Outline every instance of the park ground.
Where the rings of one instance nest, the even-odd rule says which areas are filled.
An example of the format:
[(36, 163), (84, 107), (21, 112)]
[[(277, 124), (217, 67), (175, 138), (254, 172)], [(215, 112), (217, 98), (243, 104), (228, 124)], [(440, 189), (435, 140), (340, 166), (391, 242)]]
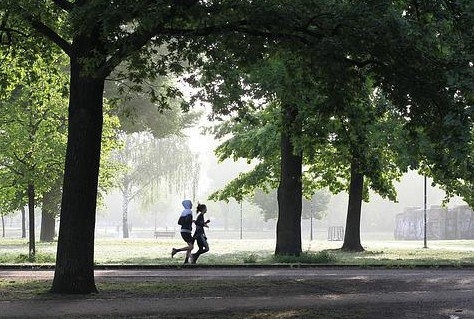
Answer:
[(344, 319), (407, 318), (461, 319), (474, 318), (474, 267), (457, 268), (451, 267), (416, 267), (395, 269), (383, 267), (354, 267), (346, 266), (336, 267), (309, 265), (279, 265), (227, 267), (195, 266), (185, 266), (140, 269), (108, 267), (96, 270), (95, 278), (99, 293), (84, 295), (52, 295), (47, 292), (53, 276), (53, 270), (3, 268), (0, 272), (0, 279), (10, 283), (10, 287), (0, 291), (0, 318), (161, 318), (166, 319), (189, 318), (205, 319), (216, 318), (248, 318), (252, 319), (275, 318), (285, 319), (306, 318)]
[(56, 243), (38, 243), (38, 254), (45, 262), (30, 264), (16, 261), (17, 257), (24, 257), (28, 247), (26, 240), (2, 239), (0, 243), (0, 318), (152, 318), (173, 319), (182, 318), (209, 319), (213, 318), (286, 319), (306, 318), (331, 319), (413, 318), (474, 319), (474, 241), (428, 241), (428, 250), (418, 241), (364, 241), (365, 252), (348, 254), (336, 250), (342, 243), (319, 240), (304, 243), (305, 253), (314, 254), (326, 249), (334, 257), (333, 264), (278, 263), (271, 259), (274, 247), (274, 240), (246, 239), (242, 240), (213, 238), (211, 252), (201, 257), (198, 265), (182, 266), (182, 256), (170, 258), (170, 248), (181, 243), (179, 238), (165, 239), (98, 239), (96, 245), (96, 271), (95, 278), (99, 293), (84, 295), (53, 295), (48, 292), (52, 282)]

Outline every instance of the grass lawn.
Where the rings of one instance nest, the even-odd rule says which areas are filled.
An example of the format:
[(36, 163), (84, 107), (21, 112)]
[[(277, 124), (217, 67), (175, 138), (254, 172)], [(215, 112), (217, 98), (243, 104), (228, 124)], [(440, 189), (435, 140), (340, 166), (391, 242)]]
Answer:
[[(343, 252), (339, 250), (343, 242), (318, 240), (312, 241), (303, 241), (303, 248), (304, 254), (299, 258), (281, 258), (275, 259), (273, 255), (275, 244), (275, 239), (210, 239), (210, 252), (201, 256), (198, 263), (213, 265), (230, 265), (254, 263), (258, 264), (289, 263), (311, 263), (366, 266), (371, 265), (385, 265), (390, 267), (403, 266), (428, 265), (435, 266), (448, 265), (461, 266), (474, 263), (474, 240), (428, 241), (428, 248), (423, 248), (423, 242), (415, 241), (395, 241), (385, 240), (377, 241), (373, 240), (361, 242), (366, 250), (362, 252), (354, 253)], [(160, 239), (97, 239), (95, 249), (95, 261), (97, 265), (107, 265), (111, 264), (126, 265), (177, 265), (182, 264), (184, 253), (178, 253), (172, 260), (170, 253), (172, 247), (180, 247), (184, 244), (179, 237)], [(0, 238), (0, 264), (33, 264), (28, 259), (28, 244), (26, 239)], [(37, 256), (34, 264), (54, 264), (56, 249), (56, 242), (48, 243), (41, 243), (36, 243)]]

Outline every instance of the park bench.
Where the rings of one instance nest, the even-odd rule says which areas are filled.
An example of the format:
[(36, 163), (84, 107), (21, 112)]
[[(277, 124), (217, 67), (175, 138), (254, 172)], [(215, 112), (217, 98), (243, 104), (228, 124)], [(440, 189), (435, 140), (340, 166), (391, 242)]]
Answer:
[(154, 237), (156, 238), (160, 237), (173, 238), (175, 236), (175, 232), (173, 231), (155, 231), (154, 233)]
[(328, 230), (328, 241), (342, 241), (344, 238), (344, 227), (342, 226), (330, 226)]

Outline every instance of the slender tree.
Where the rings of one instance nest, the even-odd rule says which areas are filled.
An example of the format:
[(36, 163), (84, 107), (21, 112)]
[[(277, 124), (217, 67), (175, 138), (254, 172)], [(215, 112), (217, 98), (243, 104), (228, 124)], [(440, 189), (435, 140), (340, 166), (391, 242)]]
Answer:
[(187, 184), (191, 177), (193, 164), (195, 160), (192, 153), (187, 146), (186, 140), (180, 137), (156, 138), (149, 134), (137, 134), (123, 135), (124, 148), (114, 153), (116, 160), (124, 166), (123, 172), (119, 176), (119, 186), (122, 196), (122, 204), (123, 238), (129, 238), (128, 217), (128, 206), (134, 200), (146, 201), (148, 205), (153, 205), (160, 197), (159, 191), (163, 189), (170, 189), (174, 188), (179, 191), (182, 186)]
[[(1, 106), (0, 119), (4, 125), (0, 141), (2, 148), (1, 158), (4, 175), (9, 173), (10, 177), (4, 176), (12, 182), (5, 185), (15, 190), (6, 194), (14, 194), (18, 200), (12, 202), (20, 205), (16, 209), (28, 204), (29, 234), (29, 257), (34, 260), (35, 254), (35, 208), (42, 192), (48, 191), (57, 177), (61, 176), (65, 147), (65, 115), (66, 105), (63, 91), (66, 87), (66, 78), (61, 69), (61, 56), (56, 54), (46, 57), (49, 61), (37, 56), (28, 60), (14, 55), (17, 53), (10, 52), (11, 63), (10, 68), (22, 71), (16, 81), (11, 81), (9, 85), (11, 89), (10, 94), (6, 93), (4, 97), (0, 102)], [(56, 68), (51, 68), (50, 61), (54, 61)], [(26, 196), (21, 199), (22, 195)]]
[[(122, 231), (124, 239), (129, 237), (128, 207), (131, 201), (140, 200), (148, 206), (152, 206), (160, 196), (154, 192), (160, 192), (161, 186), (169, 182), (176, 186), (186, 184), (189, 176), (179, 170), (191, 173), (192, 158), (190, 150), (186, 149), (186, 144), (180, 138), (183, 134), (183, 130), (192, 126), (201, 114), (197, 112), (182, 112), (177, 98), (170, 101), (165, 101), (168, 106), (165, 110), (157, 103), (152, 101), (147, 91), (151, 88), (162, 89), (166, 81), (166, 77), (161, 77), (152, 83), (144, 83), (139, 86), (129, 80), (123, 80), (108, 81), (106, 85), (105, 94), (116, 106), (114, 112), (119, 117), (121, 125), (123, 148), (115, 152), (114, 157), (123, 167), (120, 171), (118, 185), (122, 195)], [(121, 67), (112, 76), (120, 78)]]

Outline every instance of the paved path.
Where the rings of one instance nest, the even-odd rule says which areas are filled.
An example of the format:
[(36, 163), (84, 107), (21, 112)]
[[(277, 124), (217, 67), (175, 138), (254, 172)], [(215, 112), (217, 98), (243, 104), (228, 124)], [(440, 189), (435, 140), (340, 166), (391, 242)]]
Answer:
[[(0, 318), (64, 318), (70, 315), (81, 315), (85, 317), (95, 315), (138, 316), (195, 312), (201, 313), (233, 311), (320, 308), (352, 311), (363, 308), (367, 309), (365, 318), (417, 318), (474, 319), (474, 269), (394, 269), (324, 268), (288, 268), (224, 268), (124, 270), (96, 270), (96, 280), (171, 280), (186, 277), (191, 280), (195, 278), (198, 270), (200, 280), (253, 279), (304, 281), (313, 280), (333, 283), (338, 289), (321, 291), (304, 289), (300, 292), (256, 296), (216, 294), (190, 298), (162, 298), (161, 296), (105, 298), (100, 294), (87, 296), (69, 296), (57, 299), (37, 299), (0, 301)], [(9, 278), (52, 279), (53, 271), (34, 271), (0, 270), (0, 278)]]

